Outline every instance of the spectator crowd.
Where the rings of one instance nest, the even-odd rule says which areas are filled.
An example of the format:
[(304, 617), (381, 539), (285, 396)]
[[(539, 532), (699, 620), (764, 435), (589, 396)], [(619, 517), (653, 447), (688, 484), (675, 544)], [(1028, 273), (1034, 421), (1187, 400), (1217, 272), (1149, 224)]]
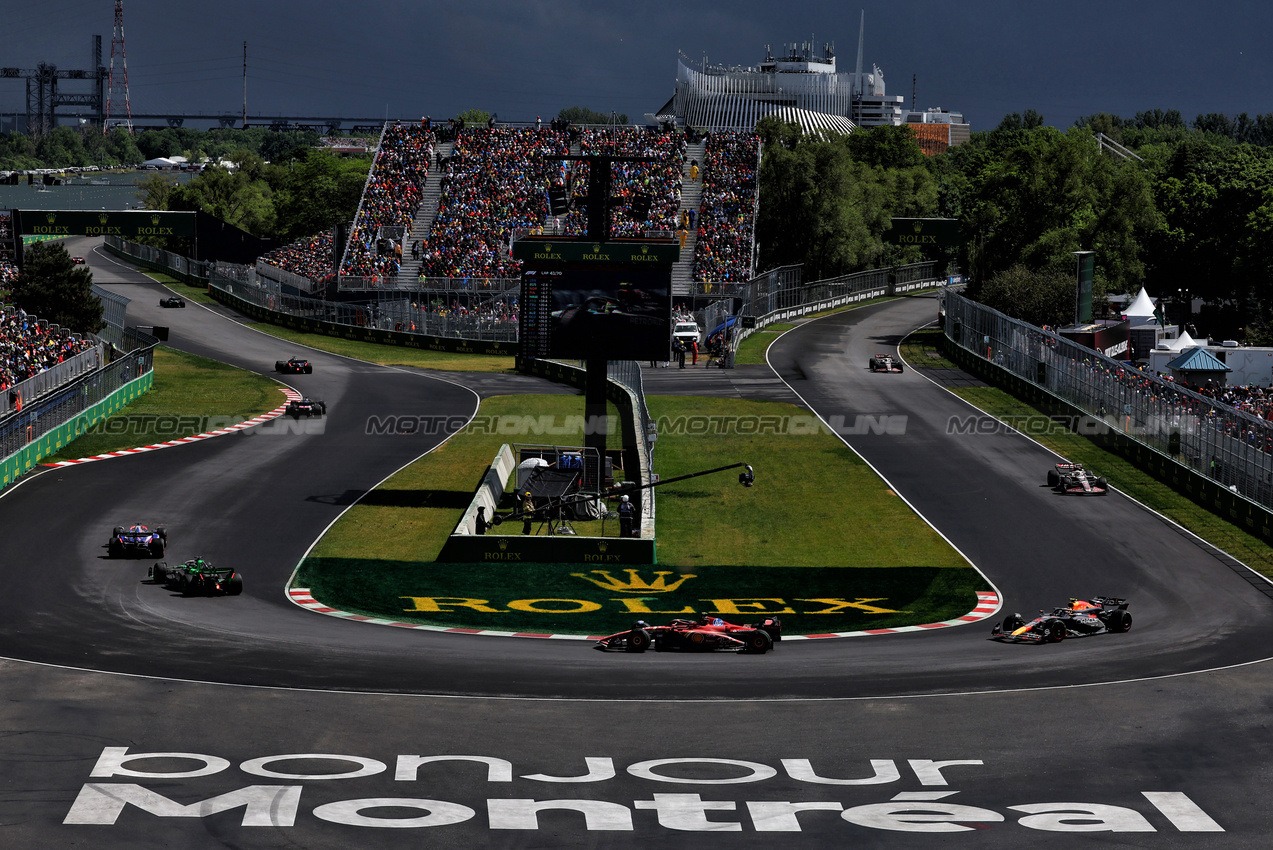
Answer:
[(0, 313), (0, 390), (4, 390), (92, 347), (95, 343), (90, 339), (77, 339), (53, 334), (34, 317), (21, 310), (6, 306)]
[(401, 237), (387, 251), (381, 228), (400, 228), (402, 233), (409, 232), (420, 203), (434, 149), (433, 133), (419, 125), (395, 124), (385, 130), (368, 179), (343, 262), (340, 274), (376, 278), (396, 276), (401, 264)]
[(426, 244), (422, 246), (421, 274), (430, 277), (517, 277), (520, 273), (520, 263), (511, 259), (511, 243), (515, 233), (541, 226), (549, 212), (547, 189), (554, 178), (560, 180), (564, 164), (545, 157), (570, 153), (567, 132), (550, 129), (488, 127), (460, 129), (452, 154), (443, 165), (439, 206)]
[(335, 262), (333, 255), (333, 234), (330, 229), (319, 234), (276, 249), (261, 256), (260, 261), (292, 273), (306, 277), (317, 282), (324, 282), (332, 276)]
[(749, 132), (711, 132), (706, 138), (703, 171), (703, 182), (694, 257), (694, 281), (710, 283), (742, 283), (751, 277), (759, 149), (759, 137)]

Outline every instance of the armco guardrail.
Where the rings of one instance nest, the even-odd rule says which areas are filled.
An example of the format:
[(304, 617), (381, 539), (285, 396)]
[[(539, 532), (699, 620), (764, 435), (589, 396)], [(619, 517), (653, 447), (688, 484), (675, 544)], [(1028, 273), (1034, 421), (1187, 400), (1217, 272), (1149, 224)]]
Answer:
[(1273, 539), (1273, 427), (1265, 420), (1081, 346), (949, 291), (945, 292), (945, 335), (957, 363), (997, 383), (1006, 383), (1016, 394), (1056, 410), (1080, 433), (1117, 450), (1185, 494), (1268, 541)]
[(110, 364), (78, 379), (0, 419), (0, 488), (7, 486), (49, 454), (59, 450), (86, 430), (132, 401), (150, 388), (152, 380), (153, 346), (132, 352)]
[(189, 259), (181, 255), (128, 241), (116, 236), (106, 235), (104, 239), (104, 245), (111, 253), (157, 271), (166, 273), (189, 284), (201, 285), (206, 283), (214, 263)]
[(936, 276), (937, 263), (922, 263), (905, 266), (870, 270), (805, 284), (800, 282), (799, 266), (788, 266), (773, 270), (754, 279), (742, 287), (740, 292), (743, 302), (738, 314), (756, 316), (756, 328), (735, 330), (732, 341), (730, 362), (739, 344), (752, 333), (776, 322), (835, 308), (871, 298), (933, 288), (944, 282), (945, 278)]
[(510, 321), (501, 325), (487, 323), (480, 317), (454, 317), (433, 315), (408, 302), (382, 302), (370, 305), (340, 303), (283, 294), (240, 279), (219, 265), (211, 278), (209, 291), (217, 300), (258, 319), (298, 330), (355, 340), (437, 351), (511, 356), (517, 353), (516, 324)]

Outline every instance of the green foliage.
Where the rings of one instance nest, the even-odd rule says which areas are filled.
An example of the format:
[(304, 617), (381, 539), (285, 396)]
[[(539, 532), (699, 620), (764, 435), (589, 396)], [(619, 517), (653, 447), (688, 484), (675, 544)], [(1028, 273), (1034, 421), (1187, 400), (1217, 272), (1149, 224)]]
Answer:
[(489, 112), (483, 110), (473, 109), (469, 109), (460, 113), (458, 117), (461, 120), (468, 126), (485, 126), (489, 121), (491, 116)]
[(366, 159), (343, 159), (321, 150), (301, 148), (293, 151), (295, 158), (284, 171), (281, 164), (273, 177), (276, 235), (286, 243), (316, 234), (342, 221), (353, 221), (370, 165)]
[(64, 246), (55, 242), (42, 242), (28, 246), (25, 252), (23, 268), (12, 286), (12, 297), (15, 304), (30, 314), (78, 333), (95, 333), (104, 326), (101, 300), (91, 292), (92, 275), (88, 267), (74, 264)]
[(1058, 271), (1032, 271), (1019, 264), (997, 274), (981, 286), (979, 295), (980, 301), (991, 308), (1035, 325), (1067, 326), (1073, 322), (1075, 310), (1075, 274)]
[(961, 265), (972, 274), (974, 297), (979, 286), (1020, 263), (1032, 271), (1073, 274), (1075, 250), (1095, 251), (1097, 284), (1122, 293), (1144, 280), (1143, 244), (1160, 226), (1161, 220), (1154, 206), (1150, 183), (1139, 163), (1120, 161), (1102, 153), (1086, 126), (1063, 133), (1050, 127), (1019, 128), (1011, 121), (988, 134), (978, 134), (967, 144), (948, 153), (952, 169), (961, 173), (964, 181), (947, 181), (959, 189), (959, 210), (964, 231), (972, 237), (963, 252)]
[(578, 125), (592, 124), (599, 125), (606, 125), (614, 123), (625, 125), (629, 122), (626, 114), (598, 112), (585, 107), (575, 106), (560, 110), (557, 117)]
[(939, 198), (936, 180), (908, 128), (878, 128), (847, 137), (825, 138), (804, 135), (798, 127), (771, 117), (761, 121), (757, 128), (764, 145), (760, 176), (760, 208), (756, 225), (763, 269), (803, 262), (805, 279), (817, 280), (884, 264), (911, 262), (921, 258), (918, 248), (903, 250), (883, 244), (881, 237), (894, 216), (922, 216), (935, 214)]

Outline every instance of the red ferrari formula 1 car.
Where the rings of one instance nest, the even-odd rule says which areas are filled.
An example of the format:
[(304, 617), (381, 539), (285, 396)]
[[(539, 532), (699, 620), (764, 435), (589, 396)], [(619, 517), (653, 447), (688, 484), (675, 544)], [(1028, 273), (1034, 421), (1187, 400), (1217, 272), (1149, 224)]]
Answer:
[(891, 354), (877, 354), (869, 360), (870, 371), (875, 372), (879, 371), (888, 372), (903, 372), (903, 365), (900, 360), (896, 359)]
[(601, 639), (594, 648), (604, 651), (643, 652), (652, 646), (655, 650), (718, 651), (730, 651), (757, 654), (768, 652), (781, 637), (781, 623), (777, 618), (767, 617), (759, 623), (746, 625), (731, 624), (711, 614), (702, 614), (697, 620), (675, 619), (665, 626), (651, 626), (644, 621), (637, 621), (631, 629)]
[(992, 631), (992, 638), (1001, 641), (1038, 643), (1059, 642), (1068, 637), (1080, 637), (1108, 633), (1124, 633), (1130, 630), (1132, 622), (1128, 600), (1115, 597), (1096, 596), (1086, 600), (1072, 598), (1068, 607), (1054, 608), (1050, 614), (1040, 610), (1040, 616), (1027, 623), (1019, 614), (1008, 615), (1002, 625), (996, 624)]
[(1103, 495), (1108, 493), (1108, 485), (1105, 478), (1099, 477), (1084, 469), (1082, 465), (1077, 463), (1056, 463), (1055, 468), (1047, 472), (1047, 485), (1058, 493), (1085, 495)]

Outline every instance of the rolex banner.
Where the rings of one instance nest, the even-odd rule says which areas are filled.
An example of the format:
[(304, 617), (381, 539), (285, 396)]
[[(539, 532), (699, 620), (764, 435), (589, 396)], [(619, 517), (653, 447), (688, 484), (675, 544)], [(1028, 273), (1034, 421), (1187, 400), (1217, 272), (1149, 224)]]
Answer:
[(194, 237), (196, 229), (196, 212), (142, 211), (14, 210), (19, 235), (62, 236), (94, 236), (111, 235), (130, 240), (146, 237)]
[(962, 243), (958, 219), (932, 218), (893, 218), (891, 228), (883, 234), (883, 241), (889, 244), (904, 246), (914, 245), (943, 248), (957, 247)]

